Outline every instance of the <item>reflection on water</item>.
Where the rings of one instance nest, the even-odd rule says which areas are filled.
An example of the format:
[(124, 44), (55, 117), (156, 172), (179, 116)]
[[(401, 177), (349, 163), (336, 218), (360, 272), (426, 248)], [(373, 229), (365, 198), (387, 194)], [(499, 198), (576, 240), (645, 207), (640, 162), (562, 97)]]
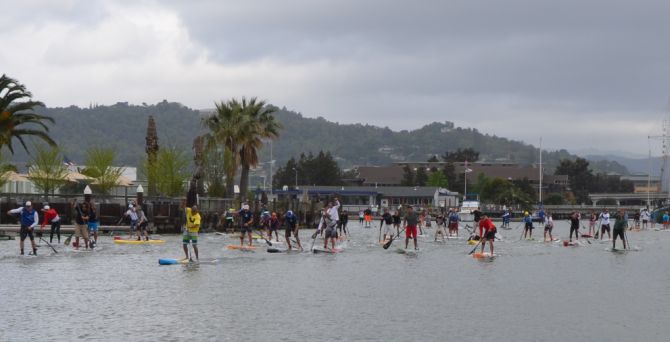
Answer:
[[(670, 301), (669, 233), (652, 231), (627, 233), (637, 251), (612, 253), (611, 244), (592, 241), (579, 247), (563, 247), (561, 242), (519, 241), (520, 230), (501, 231), (506, 240), (495, 243), (497, 258), (483, 262), (466, 255), (472, 248), (462, 239), (433, 244), (431, 235), (420, 238), (420, 254), (413, 256), (396, 253), (396, 248), (405, 244), (402, 238), (385, 251), (376, 242), (379, 231), (352, 226), (353, 237), (341, 254), (278, 253), (230, 251), (224, 246), (239, 243), (238, 238), (204, 233), (199, 242), (202, 258), (217, 258), (219, 263), (158, 266), (158, 257), (182, 258), (179, 236), (164, 236), (168, 243), (161, 246), (116, 246), (108, 236), (101, 241), (101, 250), (90, 253), (74, 253), (61, 245), (54, 256), (44, 244), (38, 257), (18, 257), (18, 241), (0, 241), (0, 260), (2, 300), (0, 341), (61, 341), (78, 339), (96, 341), (239, 341), (243, 339), (254, 341), (371, 340), (398, 341), (492, 340), (501, 341), (603, 341), (614, 340), (665, 341), (670, 330), (664, 316)], [(554, 232), (567, 237), (568, 226), (561, 221)], [(309, 247), (311, 232), (303, 231), (304, 246)]]

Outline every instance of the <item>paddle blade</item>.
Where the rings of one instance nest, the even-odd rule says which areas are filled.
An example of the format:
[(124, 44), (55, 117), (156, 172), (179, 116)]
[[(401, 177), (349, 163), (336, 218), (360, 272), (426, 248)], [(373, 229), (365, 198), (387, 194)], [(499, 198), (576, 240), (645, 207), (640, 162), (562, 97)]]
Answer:
[(392, 238), (387, 242), (383, 245), (384, 250), (385, 249), (388, 249), (391, 245), (394, 239)]
[(71, 235), (64, 241), (64, 245), (69, 246), (71, 241), (72, 235)]
[(316, 239), (317, 235), (318, 235), (318, 231), (317, 231), (312, 235), (312, 239)]

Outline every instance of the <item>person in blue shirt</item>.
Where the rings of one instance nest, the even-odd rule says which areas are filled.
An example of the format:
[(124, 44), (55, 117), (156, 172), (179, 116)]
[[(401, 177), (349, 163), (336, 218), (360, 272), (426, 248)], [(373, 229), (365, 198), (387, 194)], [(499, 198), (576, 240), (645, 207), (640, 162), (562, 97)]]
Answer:
[(540, 208), (539, 212), (538, 213), (538, 220), (542, 226), (545, 222), (545, 212), (543, 208)]
[(284, 219), (285, 229), (285, 237), (289, 250), (293, 249), (292, 248), (290, 236), (293, 235), (297, 244), (301, 251), (303, 250), (299, 237), (298, 233), (299, 229), (298, 222), (298, 217), (293, 211), (289, 210), (286, 214)]
[(246, 233), (248, 237), (249, 246), (252, 246), (252, 242), (253, 218), (253, 213), (249, 209), (249, 204), (244, 204), (238, 214), (240, 218), (240, 246), (244, 245), (243, 241)]
[(662, 217), (663, 229), (665, 230), (669, 229), (670, 225), (670, 216), (668, 213), (668, 211), (665, 211)]
[(525, 238), (532, 239), (532, 230), (534, 229), (533, 225), (532, 218), (528, 211), (526, 211), (525, 213), (524, 211), (524, 216), (523, 220), (525, 224), (524, 233), (523, 237)]
[(36, 255), (37, 251), (33, 233), (35, 227), (39, 221), (39, 217), (37, 212), (32, 206), (31, 202), (27, 201), (24, 206), (14, 209), (8, 211), (8, 215), (15, 214), (19, 214), (20, 230), (20, 254), (24, 256), (24, 242), (27, 236), (28, 238), (29, 236), (31, 243), (33, 251), (31, 255)]
[(509, 226), (511, 215), (509, 209), (506, 209), (503, 214), (502, 217), (503, 223), (501, 228), (509, 228)]
[(454, 209), (450, 211), (448, 218), (448, 230), (449, 236), (458, 236), (458, 230), (459, 226), (458, 226), (460, 218), (456, 210)]

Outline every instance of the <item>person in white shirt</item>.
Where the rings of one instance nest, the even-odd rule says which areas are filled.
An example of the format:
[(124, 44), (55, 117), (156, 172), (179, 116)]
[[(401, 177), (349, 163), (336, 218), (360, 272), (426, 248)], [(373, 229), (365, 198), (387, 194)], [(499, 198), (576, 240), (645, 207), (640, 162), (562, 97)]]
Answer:
[(648, 227), (648, 223), (650, 219), (650, 214), (647, 208), (644, 208), (641, 213), (642, 227), (642, 229), (647, 229)]
[[(608, 210), (607, 208), (600, 214), (599, 218), (601, 222), (600, 240), (601, 239), (602, 240), (604, 236), (604, 233), (607, 232), (609, 240), (610, 238), (611, 240), (610, 230), (611, 232), (610, 225), (610, 215)], [(595, 234), (598, 235), (598, 232)]]

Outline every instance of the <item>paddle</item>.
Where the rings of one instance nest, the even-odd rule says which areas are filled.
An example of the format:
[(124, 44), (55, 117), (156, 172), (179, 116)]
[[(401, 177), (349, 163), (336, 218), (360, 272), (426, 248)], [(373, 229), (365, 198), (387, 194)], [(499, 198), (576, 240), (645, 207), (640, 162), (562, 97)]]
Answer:
[(473, 254), (484, 239), (482, 236), (479, 241), (475, 246), (468, 254), (469, 255)]
[(388, 249), (391, 245), (394, 240), (399, 237), (401, 233), (405, 231), (405, 227), (403, 230), (401, 230), (399, 234), (395, 236), (396, 237), (391, 236), (390, 240), (383, 245), (383, 247), (384, 249)]
[(54, 253), (58, 254), (58, 253), (54, 247), (48, 242), (41, 237), (39, 237), (39, 239), (48, 245), (54, 252)]
[(268, 246), (272, 246), (272, 242), (271, 242), (267, 239), (264, 237), (263, 232), (262, 234), (260, 230), (257, 230), (257, 232), (261, 238), (265, 240), (265, 241)]
[(383, 224), (383, 219), (381, 224), (380, 222), (379, 235), (379, 239), (377, 240), (381, 242), (382, 227), (384, 223)]
[(64, 245), (69, 246), (72, 238), (74, 234), (73, 232), (72, 234), (71, 234), (65, 239), (64, 244)]

